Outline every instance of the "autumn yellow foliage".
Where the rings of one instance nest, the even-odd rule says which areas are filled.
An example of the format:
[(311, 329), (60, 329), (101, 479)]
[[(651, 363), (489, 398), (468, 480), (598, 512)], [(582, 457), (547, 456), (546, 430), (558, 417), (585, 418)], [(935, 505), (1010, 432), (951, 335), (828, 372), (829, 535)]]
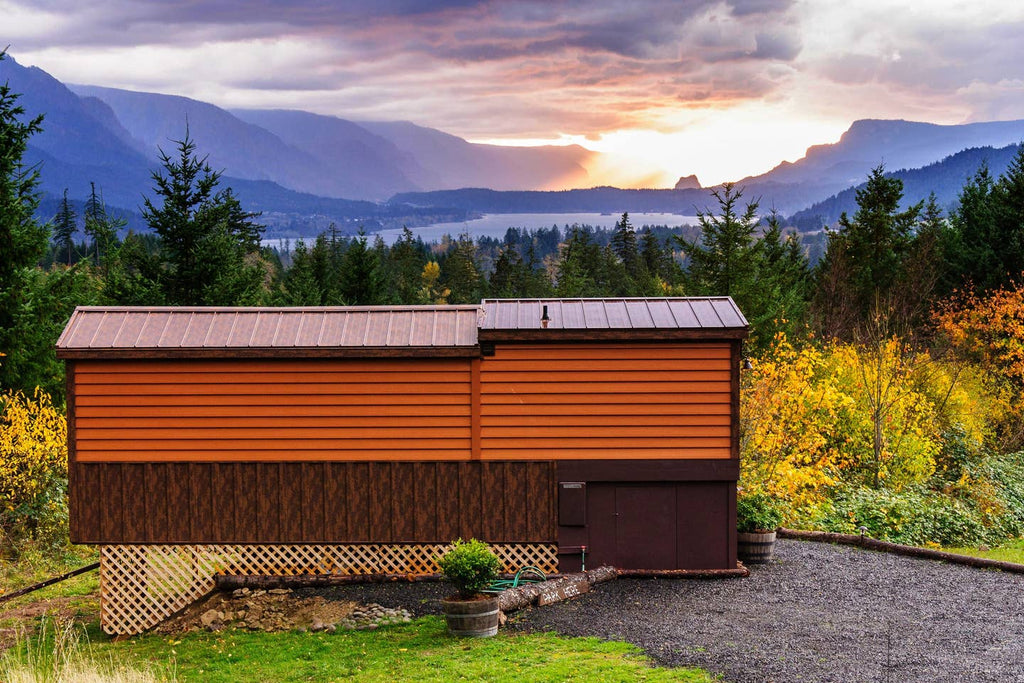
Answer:
[(821, 343), (796, 347), (782, 334), (778, 334), (767, 354), (742, 375), (741, 408), (741, 481), (745, 489), (763, 491), (786, 502), (788, 524), (812, 519), (838, 486), (858, 486), (899, 490), (904, 486), (926, 482), (936, 470), (946, 433), (955, 429), (965, 443), (980, 449), (997, 404), (972, 367), (937, 361), (926, 352), (914, 350), (895, 338), (884, 338), (873, 344)]
[(6, 392), (0, 395), (0, 505), (0, 547), (15, 544), (24, 536), (34, 534), (41, 522), (66, 513), (66, 504), (63, 493), (67, 475), (67, 423), (62, 413), (53, 406), (49, 396), (38, 388), (32, 397), (27, 397), (20, 392)]
[(994, 386), (999, 438), (997, 449), (1003, 451), (1015, 451), (1024, 447), (1024, 285), (1015, 284), (985, 294), (963, 293), (952, 298), (939, 307), (934, 318), (936, 330), (950, 346), (954, 353), (962, 362), (974, 364), (986, 373)]

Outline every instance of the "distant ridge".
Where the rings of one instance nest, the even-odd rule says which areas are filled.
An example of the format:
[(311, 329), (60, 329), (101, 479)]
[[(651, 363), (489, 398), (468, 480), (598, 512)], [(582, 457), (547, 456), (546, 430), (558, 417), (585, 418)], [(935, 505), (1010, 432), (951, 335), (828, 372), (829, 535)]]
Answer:
[[(44, 211), (67, 189), (72, 200), (84, 201), (94, 181), (107, 204), (138, 221), (137, 209), (152, 186), (151, 173), (158, 168), (158, 147), (169, 151), (184, 134), (186, 119), (198, 149), (251, 209), (264, 211), (263, 220), (278, 234), (315, 234), (334, 221), (345, 230), (464, 220), (473, 213), (664, 212), (690, 215), (713, 204), (695, 176), (681, 177), (676, 189), (629, 190), (607, 187), (550, 191), (545, 188), (586, 188), (592, 183), (585, 169), (598, 155), (579, 146), (513, 147), (475, 144), (449, 134), (407, 122), (360, 122), (295, 110), (227, 110), (190, 98), (79, 85), (69, 88), (39, 68), (22, 66), (9, 56), (0, 62), (0, 82), (7, 81), (30, 115), (45, 113), (44, 132), (31, 138), (25, 161), (40, 165)], [(832, 221), (848, 205), (853, 190), (878, 163), (905, 179), (908, 200), (934, 188), (944, 206), (956, 201), (956, 193), (981, 158), (970, 150), (991, 149), (993, 172), (1006, 147), (1024, 140), (1024, 120), (946, 126), (905, 121), (868, 119), (854, 122), (836, 143), (812, 146), (797, 162), (784, 162), (767, 173), (737, 181), (746, 196), (810, 226)]]

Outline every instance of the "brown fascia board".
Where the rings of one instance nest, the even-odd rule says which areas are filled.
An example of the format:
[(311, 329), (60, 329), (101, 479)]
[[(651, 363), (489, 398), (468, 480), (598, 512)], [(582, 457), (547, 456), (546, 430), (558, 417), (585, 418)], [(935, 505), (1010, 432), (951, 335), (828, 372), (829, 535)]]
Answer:
[(298, 347), (264, 348), (240, 347), (194, 348), (58, 348), (56, 354), (58, 359), (69, 360), (112, 360), (116, 359), (135, 360), (158, 359), (298, 359), (393, 358), (471, 358), (480, 356), (480, 345), (450, 347)]

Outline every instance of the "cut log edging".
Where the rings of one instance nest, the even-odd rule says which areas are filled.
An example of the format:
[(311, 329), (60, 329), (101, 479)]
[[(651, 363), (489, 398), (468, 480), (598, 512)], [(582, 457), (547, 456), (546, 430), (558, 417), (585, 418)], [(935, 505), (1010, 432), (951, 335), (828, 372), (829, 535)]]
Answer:
[(780, 538), (849, 545), (917, 558), (937, 560), (982, 569), (994, 569), (1017, 574), (1024, 574), (1024, 564), (982, 558), (919, 547), (903, 545), (871, 538), (866, 536), (818, 531), (807, 531), (779, 528), (777, 532)]
[(505, 613), (514, 611), (534, 605), (551, 604), (588, 592), (591, 586), (617, 578), (620, 573), (615, 567), (603, 566), (596, 569), (565, 575), (543, 582), (527, 584), (504, 591), (498, 595), (499, 609)]

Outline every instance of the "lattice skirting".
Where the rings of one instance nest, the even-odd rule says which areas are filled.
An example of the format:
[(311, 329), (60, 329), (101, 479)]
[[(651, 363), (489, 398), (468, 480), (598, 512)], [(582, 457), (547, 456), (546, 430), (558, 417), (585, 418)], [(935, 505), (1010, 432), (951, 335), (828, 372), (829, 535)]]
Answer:
[[(439, 571), (434, 558), (448, 551), (448, 544), (412, 545), (351, 544), (345, 545), (101, 545), (100, 566), (101, 619), (102, 630), (111, 635), (136, 634), (151, 628), (212, 590), (216, 574), (268, 575), (281, 576), (312, 574), (364, 575), (373, 574), (433, 574)], [(513, 572), (524, 566), (535, 566), (552, 573), (557, 571), (557, 546), (553, 544), (492, 544), (491, 548), (503, 561), (505, 571)]]

